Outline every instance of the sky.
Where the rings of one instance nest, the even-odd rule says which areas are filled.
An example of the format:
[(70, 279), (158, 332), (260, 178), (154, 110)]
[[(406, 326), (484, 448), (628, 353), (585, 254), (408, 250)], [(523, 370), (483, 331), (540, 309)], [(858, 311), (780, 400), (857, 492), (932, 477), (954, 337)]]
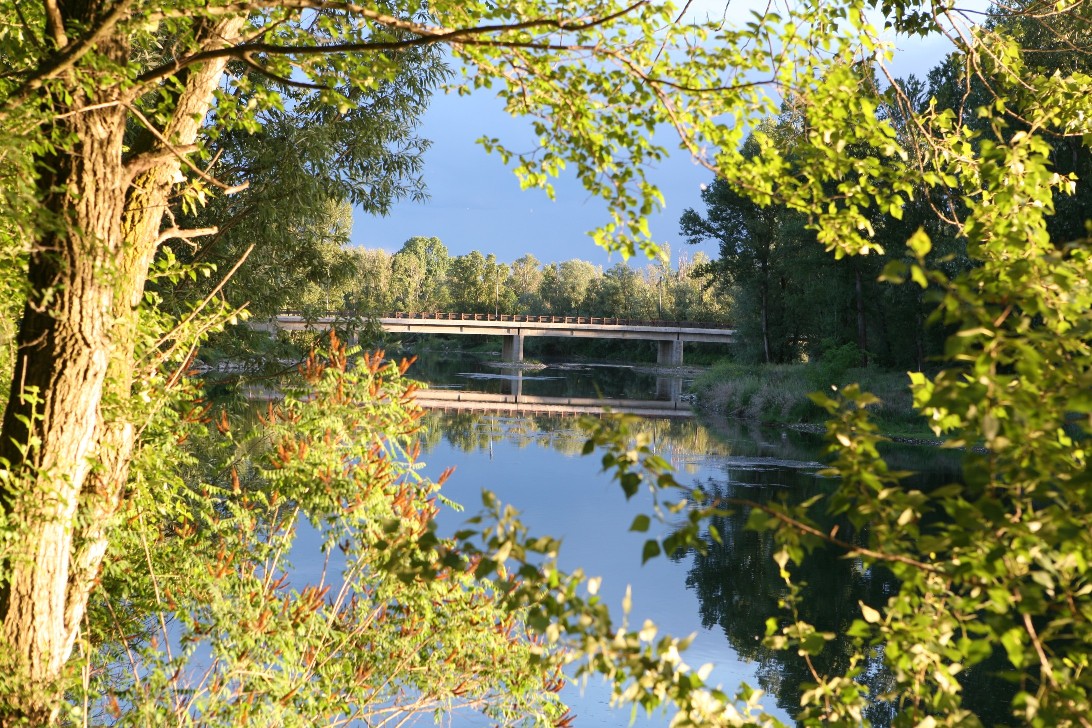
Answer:
[[(439, 237), (454, 257), (476, 249), (508, 263), (529, 252), (545, 264), (579, 257), (606, 268), (621, 259), (617, 253), (612, 256), (593, 244), (587, 232), (607, 221), (604, 205), (590, 198), (576, 180), (563, 177), (555, 183), (557, 199), (551, 202), (541, 190), (521, 191), (514, 175), (496, 155), (487, 154), (474, 140), (484, 135), (499, 138), (518, 149), (517, 142), (532, 139), (527, 122), (509, 117), (491, 91), (464, 96), (436, 94), (423, 118), (418, 133), (434, 143), (424, 158), (424, 177), (430, 197), (425, 203), (398, 202), (387, 217), (379, 218), (356, 211), (351, 242), (358, 246), (396, 251), (412, 236)], [(677, 151), (649, 173), (649, 178), (664, 193), (665, 207), (648, 219), (654, 242), (669, 244), (673, 260), (700, 250), (715, 258), (716, 245), (686, 246), (678, 232), (678, 221), (685, 208), (703, 211), (700, 195), (702, 185), (710, 183), (712, 174), (692, 161), (686, 153)], [(925, 41), (895, 40), (898, 51), (891, 70), (897, 75), (915, 74), (922, 78), (949, 50), (944, 38)], [(744, 17), (748, 7), (759, 7), (754, 0), (730, 4), (728, 21)], [(695, 3), (697, 12), (724, 13), (724, 2), (706, 0)]]

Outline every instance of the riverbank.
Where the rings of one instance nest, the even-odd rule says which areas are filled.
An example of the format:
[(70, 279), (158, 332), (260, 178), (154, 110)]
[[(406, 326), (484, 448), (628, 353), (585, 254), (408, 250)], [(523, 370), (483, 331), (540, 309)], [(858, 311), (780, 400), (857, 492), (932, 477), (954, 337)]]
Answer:
[(829, 417), (826, 411), (814, 404), (808, 396), (810, 392), (830, 390), (831, 385), (842, 386), (855, 381), (881, 399), (881, 403), (872, 408), (872, 416), (882, 432), (895, 439), (917, 442), (936, 442), (935, 436), (927, 426), (924, 418), (913, 409), (908, 378), (905, 372), (881, 371), (869, 368), (853, 368), (834, 373), (828, 368), (812, 364), (772, 365), (746, 365), (730, 362), (721, 362), (698, 376), (691, 388), (696, 397), (695, 407), (712, 413), (770, 424), (786, 425), (803, 429), (814, 428), (818, 431)]

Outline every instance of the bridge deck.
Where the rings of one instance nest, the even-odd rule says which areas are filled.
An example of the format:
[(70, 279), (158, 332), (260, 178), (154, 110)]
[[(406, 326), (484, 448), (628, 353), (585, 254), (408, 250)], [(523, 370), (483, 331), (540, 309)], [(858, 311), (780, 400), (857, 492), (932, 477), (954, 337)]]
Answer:
[[(479, 314), (447, 314), (409, 315), (403, 314), (377, 318), (384, 329), (394, 333), (440, 333), (515, 336), (547, 336), (595, 338), (611, 338), (720, 343), (733, 343), (736, 331), (727, 325), (699, 322), (647, 321), (613, 318), (565, 316), (498, 316)], [(279, 314), (274, 321), (277, 328), (289, 330), (324, 328), (349, 320), (343, 315), (333, 314), (310, 318), (297, 314)]]
[[(610, 317), (534, 315), (520, 315), (443, 312), (396, 312), (379, 318), (384, 321), (402, 319), (413, 321), (429, 320), (454, 322), (458, 321), (547, 324), (581, 324), (603, 326), (637, 326), (641, 327), (709, 329), (733, 331), (732, 325), (714, 322), (702, 322), (667, 320), (641, 320)], [(360, 316), (352, 312), (329, 312), (314, 318), (316, 323), (320, 321), (328, 323), (333, 320), (348, 320)], [(305, 319), (304, 313), (296, 311), (287, 311), (278, 315), (277, 318)]]
[[(607, 338), (658, 341), (659, 345), (658, 362), (671, 366), (682, 365), (682, 348), (683, 342), (734, 343), (735, 330), (723, 324), (669, 321), (642, 321), (613, 318), (570, 316), (519, 316), (455, 313), (397, 313), (377, 320), (386, 331), (396, 333), (420, 333), (498, 335), (504, 337), (502, 355), (505, 360), (518, 362), (523, 360), (523, 339), (530, 336), (543, 337)], [(298, 313), (285, 313), (277, 316), (267, 324), (253, 323), (255, 329), (286, 330), (324, 329), (352, 320), (352, 315), (335, 313), (310, 318)]]

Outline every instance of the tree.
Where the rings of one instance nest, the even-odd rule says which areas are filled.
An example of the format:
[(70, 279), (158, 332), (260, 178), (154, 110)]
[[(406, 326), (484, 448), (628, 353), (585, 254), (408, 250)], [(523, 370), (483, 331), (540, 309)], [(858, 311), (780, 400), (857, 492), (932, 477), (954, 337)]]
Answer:
[[(247, 187), (233, 195), (214, 195), (196, 209), (183, 209), (175, 199), (170, 212), (179, 228), (216, 229), (214, 233), (172, 246), (182, 262), (215, 264), (220, 271), (230, 270), (249, 249), (250, 253), (223, 291), (235, 306), (246, 304), (252, 315), (263, 318), (301, 305), (299, 298), (309, 279), (333, 286), (337, 281), (330, 271), (327, 228), (335, 218), (346, 236), (352, 221), (330, 213), (340, 205), (353, 206), (372, 214), (386, 214), (392, 201), (405, 197), (424, 199), (420, 157), (429, 145), (414, 134), (418, 116), (427, 106), (429, 95), (448, 74), (436, 48), (424, 47), (398, 55), (398, 68), (390, 77), (361, 90), (345, 85), (340, 90), (353, 100), (352, 108), (334, 109), (316, 88), (287, 86), (257, 72), (246, 75), (247, 89), (235, 91), (246, 104), (271, 93), (281, 93), (285, 108), (260, 108), (251, 124), (217, 129), (214, 138), (201, 139), (208, 155), (217, 161), (212, 169), (220, 183)], [(191, 286), (169, 292), (182, 302), (206, 295), (219, 280), (201, 278), (198, 292)]]
[(354, 248), (350, 250), (357, 258), (355, 266), (357, 273), (351, 298), (351, 308), (367, 315), (379, 315), (393, 311), (393, 303), (394, 287), (392, 281), (392, 256), (382, 249), (366, 249)]
[[(705, 218), (688, 208), (680, 218), (680, 231), (691, 245), (709, 240), (718, 241), (720, 257), (694, 272), (733, 296), (736, 324), (741, 332), (743, 354), (766, 363), (786, 363), (805, 355), (811, 360), (820, 359), (827, 351), (850, 344), (856, 346), (864, 366), (876, 337), (868, 332), (875, 329), (876, 279), (882, 267), (881, 256), (857, 257), (839, 264), (815, 243), (814, 235), (807, 227), (805, 215), (781, 204), (759, 204), (724, 179), (716, 179), (701, 192), (706, 208)], [(764, 145), (774, 145), (789, 159), (797, 145), (806, 144), (808, 113), (789, 101), (777, 118), (764, 121), (742, 147), (743, 156), (752, 160)], [(883, 230), (877, 231), (878, 239), (883, 240)]]
[(512, 295), (505, 285), (509, 277), (508, 265), (498, 263), (495, 255), (491, 253), (486, 257), (476, 250), (464, 256), (458, 256), (452, 260), (448, 273), (446, 284), (449, 290), (448, 296), (453, 309), (461, 312), (474, 313), (511, 313), (513, 304)]
[(508, 287), (516, 296), (515, 313), (538, 313), (542, 306), (541, 288), (544, 274), (540, 262), (532, 254), (526, 254), (512, 262)]
[[(558, 697), (560, 658), (521, 636), (527, 613), (506, 603), (496, 581), (476, 576), (474, 561), (460, 553), (456, 540), (437, 538), (430, 520), (438, 507), (439, 483), (414, 475), (421, 412), (408, 395), (414, 385), (402, 376), (408, 364), (387, 363), (378, 355), (364, 358), (351, 367), (337, 343), (325, 356), (313, 355), (304, 364), (302, 381), (262, 414), (261, 428), (240, 427), (253, 413), (222, 414), (211, 428), (190, 410), (167, 411), (151, 425), (171, 433), (154, 452), (146, 451), (133, 464), (134, 499), (124, 506), (129, 525), (112, 544), (114, 554), (101, 573), (105, 591), (92, 596), (88, 616), (94, 632), (81, 636), (81, 647), (92, 654), (78, 707), (120, 725), (191, 724), (344, 725), (475, 709), (504, 724), (546, 724), (565, 719)], [(305, 583), (290, 562), (322, 569), (320, 578)], [(147, 478), (155, 488), (138, 487)], [(305, 529), (312, 538), (296, 538)]]
[(541, 296), (547, 312), (554, 315), (571, 315), (583, 313), (585, 299), (591, 282), (600, 274), (596, 267), (586, 261), (573, 259), (559, 263), (552, 263), (544, 268), (541, 287)]
[[(902, 89), (894, 90), (922, 145), (909, 150), (897, 144), (897, 128), (875, 112), (879, 99), (851, 64), (829, 68), (808, 101), (812, 132), (791, 158), (771, 144), (746, 165), (735, 151), (736, 165), (722, 164), (721, 173), (759, 205), (776, 203), (807, 214), (820, 242), (840, 256), (879, 252), (871, 210), (885, 210), (898, 219), (908, 198), (924, 194), (937, 219), (965, 241), (972, 268), (949, 272), (944, 259), (927, 258), (933, 247), (930, 232), (920, 227), (907, 241), (909, 261), (892, 261), (883, 277), (932, 292), (940, 302), (934, 317), (954, 331), (945, 343), (944, 370), (934, 377), (912, 374), (916, 405), (953, 444), (982, 449), (966, 454), (963, 484), (920, 490), (904, 484), (877, 453), (877, 434), (865, 411), (875, 400), (852, 386), (837, 397), (818, 397), (836, 418), (828, 425), (835, 468), (845, 481), (824, 506), (764, 510), (751, 524), (776, 530), (784, 547), (777, 557), (785, 576), (820, 542), (833, 542), (868, 565), (885, 565), (898, 577), (899, 589), (880, 610), (861, 605), (861, 618), (851, 628), (859, 656), (881, 643), (893, 676), (899, 726), (925, 721), (957, 726), (980, 723), (962, 699), (961, 674), (984, 664), (1000, 644), (1019, 688), (1010, 706), (1014, 718), (1035, 725), (1078, 725), (1087, 720), (1090, 688), (1079, 664), (1085, 664), (1085, 621), (1076, 596), (1088, 574), (1083, 566), (1069, 566), (1075, 553), (1087, 553), (1087, 530), (1075, 525), (1072, 509), (1088, 488), (1085, 448), (1089, 426), (1090, 333), (1087, 241), (1050, 238), (1055, 201), (1073, 192), (1075, 180), (1051, 167), (1051, 142), (1087, 131), (1083, 74), (1031, 72), (1018, 44), (1004, 34), (978, 28), (961, 56), (964, 89), (983, 82), (988, 101), (974, 109), (973, 121), (935, 105), (916, 115)], [(841, 673), (811, 676), (815, 687), (798, 718), (804, 723), (860, 721), (865, 703), (858, 685), (865, 676), (860, 663)], [(768, 629), (770, 643), (816, 656), (827, 639), (801, 619)], [(868, 529), (868, 545), (860, 549), (822, 530), (818, 518), (823, 509), (849, 517), (855, 529)], [(1031, 5), (1016, 11), (1031, 23), (1045, 22)], [(844, 154), (856, 144), (876, 150), (861, 156)], [(1083, 11), (1062, 14), (1063, 18), (1087, 20)], [(1058, 598), (1077, 600), (1065, 608), (1055, 607)]]
[[(788, 271), (782, 271), (783, 266), (792, 267), (791, 256), (774, 256), (774, 251), (786, 244), (781, 235), (781, 221), (792, 214), (787, 210), (773, 206), (761, 207), (732, 189), (727, 182), (718, 178), (701, 193), (708, 210), (706, 220), (691, 209), (685, 210), (680, 221), (680, 230), (692, 245), (710, 238), (719, 241), (720, 257), (699, 270), (696, 274), (716, 280), (726, 289), (736, 292), (734, 314), (737, 323), (745, 332), (750, 328), (756, 328), (761, 360), (767, 363), (783, 362), (792, 358), (792, 341), (789, 330), (782, 324), (786, 316), (785, 287)], [(750, 325), (757, 317), (757, 326)]]
[(355, 256), (346, 249), (352, 224), (352, 209), (346, 204), (337, 205), (328, 203), (318, 207), (326, 214), (319, 230), (299, 231), (299, 237), (307, 236), (317, 241), (314, 245), (318, 254), (317, 260), (305, 269), (298, 266), (285, 266), (287, 273), (295, 272), (304, 279), (295, 287), (298, 307), (327, 312), (343, 309), (354, 277), (357, 273)]
[(425, 308), (423, 295), (426, 273), (422, 260), (414, 254), (408, 254), (396, 253), (391, 259), (391, 270), (393, 302), (397, 309), (412, 312), (421, 310)]
[[(193, 211), (214, 193), (235, 191), (219, 179), (214, 141), (232, 130), (256, 131), (263, 120), (258, 114), (293, 103), (289, 89), (310, 88), (319, 113), (331, 119), (360, 109), (369, 118), (367, 91), (397, 78), (414, 48), (445, 45), (455, 50), (480, 85), (501, 77), (512, 84), (513, 112), (554, 116), (553, 108), (593, 108), (578, 99), (596, 94), (606, 61), (630, 80), (616, 91), (646, 89), (625, 115), (573, 121), (535, 158), (524, 158), (519, 171), (528, 182), (539, 185), (569, 157), (590, 190), (610, 199), (616, 228), (640, 231), (625, 210), (652, 206), (658, 195), (644, 180), (644, 163), (663, 155), (630, 122), (661, 82), (643, 72), (662, 40), (645, 33), (653, 23), (673, 27), (670, 9), (641, 4), (628, 8), (608, 3), (571, 15), (546, 3), (509, 9), (453, 3), (398, 7), (364, 5), (148, 2), (112, 4), (97, 1), (72, 6), (47, 2), (31, 11), (12, 3), (4, 5), (6, 32), (0, 42), (8, 70), (0, 87), (0, 121), (4, 126), (4, 194), (13, 287), (25, 295), (0, 440), (5, 477), (0, 505), (12, 538), (5, 539), (5, 577), (0, 603), (9, 675), (4, 702), (14, 720), (47, 721), (56, 714), (64, 672), (127, 495), (130, 462), (147, 444), (141, 437), (163, 389), (177, 386), (188, 354), (204, 332), (234, 315), (206, 297), (172, 327), (145, 295), (149, 276), (182, 277), (162, 243), (192, 239), (210, 231), (187, 229), (165, 214), (172, 202)], [(542, 83), (561, 57), (571, 61), (564, 97), (577, 102), (557, 105), (556, 87)], [(698, 66), (714, 77), (726, 64), (697, 51)], [(620, 55), (615, 42), (633, 27), (643, 40)], [(614, 127), (611, 144), (603, 145), (595, 127)]]
[(392, 264), (395, 280), (395, 288), (401, 297), (397, 302), (406, 311), (441, 310), (448, 304), (447, 293), (444, 289), (445, 277), (451, 264), (451, 260), (446, 247), (439, 239), (434, 237), (428, 238), (418, 236), (408, 239), (393, 257)]
[(710, 262), (705, 254), (699, 251), (690, 259), (684, 254), (679, 254), (677, 261), (677, 268), (674, 274), (670, 291), (674, 316), (677, 320), (692, 321), (727, 321), (733, 304), (730, 292), (716, 286), (703, 284), (699, 273)]
[(637, 271), (625, 263), (617, 263), (591, 281), (586, 293), (584, 308), (593, 315), (619, 317), (635, 319), (651, 319), (656, 317), (655, 293)]

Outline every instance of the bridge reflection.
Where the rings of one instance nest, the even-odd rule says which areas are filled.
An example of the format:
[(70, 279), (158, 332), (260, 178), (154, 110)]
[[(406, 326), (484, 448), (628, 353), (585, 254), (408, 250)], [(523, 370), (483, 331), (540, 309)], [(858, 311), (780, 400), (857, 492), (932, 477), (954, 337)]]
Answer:
[(504, 393), (486, 393), (452, 389), (420, 389), (415, 396), (418, 403), (424, 408), (454, 411), (486, 411), (519, 414), (600, 415), (608, 411), (643, 416), (688, 418), (693, 416), (690, 404), (682, 399), (682, 383), (680, 378), (657, 377), (656, 399), (647, 400), (536, 396), (523, 394), (523, 378), (521, 373), (506, 380), (508, 392)]

